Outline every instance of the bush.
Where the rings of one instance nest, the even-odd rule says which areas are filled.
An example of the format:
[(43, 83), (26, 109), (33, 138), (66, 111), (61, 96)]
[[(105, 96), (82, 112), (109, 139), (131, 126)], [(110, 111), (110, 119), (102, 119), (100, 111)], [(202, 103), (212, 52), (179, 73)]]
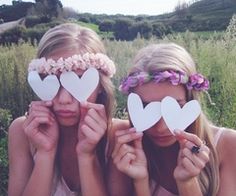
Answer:
[(27, 40), (26, 33), (26, 28), (23, 26), (19, 26), (21, 25), (17, 26), (4, 32), (5, 33), (1, 34), (0, 39), (0, 44), (7, 45), (11, 44), (13, 43), (18, 44), (20, 40), (24, 40), (25, 41)]
[(12, 121), (12, 117), (9, 110), (5, 110), (0, 108), (0, 172), (0, 195), (7, 195), (8, 176), (8, 165), (7, 146), (7, 130), (9, 126), (11, 121)]
[(32, 27), (38, 24), (42, 23), (46, 23), (50, 22), (50, 18), (43, 16), (42, 17), (36, 16), (30, 16), (26, 17), (25, 21), (25, 25), (27, 28)]

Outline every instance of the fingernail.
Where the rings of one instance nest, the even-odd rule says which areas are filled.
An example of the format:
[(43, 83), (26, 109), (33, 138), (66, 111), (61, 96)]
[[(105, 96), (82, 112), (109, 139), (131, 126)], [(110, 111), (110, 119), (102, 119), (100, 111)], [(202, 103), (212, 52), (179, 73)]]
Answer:
[(143, 134), (143, 132), (136, 132), (135, 134), (138, 136), (142, 136)]
[(82, 101), (79, 103), (83, 106), (86, 106), (87, 105), (87, 101)]
[(131, 132), (136, 132), (136, 128), (134, 127), (133, 127), (128, 130)]
[(177, 130), (177, 129), (173, 131), (175, 135), (177, 134), (181, 134), (183, 132), (181, 130)]
[(45, 103), (47, 106), (51, 106), (52, 105), (52, 101), (45, 101)]

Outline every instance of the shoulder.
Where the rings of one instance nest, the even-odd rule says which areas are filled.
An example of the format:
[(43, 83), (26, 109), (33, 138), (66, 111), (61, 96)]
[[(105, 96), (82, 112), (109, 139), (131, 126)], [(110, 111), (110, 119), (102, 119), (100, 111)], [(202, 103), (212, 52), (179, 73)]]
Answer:
[(13, 145), (13, 147), (16, 143), (19, 144), (27, 144), (28, 142), (26, 135), (25, 136), (23, 125), (26, 118), (23, 116), (21, 117), (19, 117), (13, 121), (9, 127), (8, 134), (9, 141), (9, 145)]
[(233, 161), (236, 165), (236, 153), (235, 155), (236, 149), (236, 130), (231, 129), (227, 128), (226, 127), (223, 131), (221, 138), (218, 144), (217, 149), (219, 153), (220, 163), (228, 162), (229, 159), (231, 159), (231, 163)]
[(9, 128), (9, 134), (14, 134), (12, 133), (17, 134), (22, 134), (23, 130), (23, 125), (26, 118), (23, 116), (16, 118), (11, 124)]

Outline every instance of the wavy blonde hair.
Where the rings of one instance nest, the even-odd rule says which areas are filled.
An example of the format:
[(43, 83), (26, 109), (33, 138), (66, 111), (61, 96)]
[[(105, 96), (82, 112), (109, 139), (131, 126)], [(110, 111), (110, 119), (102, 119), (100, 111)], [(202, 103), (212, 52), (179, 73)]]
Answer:
[[(171, 43), (161, 44), (157, 44), (148, 46), (140, 50), (134, 59), (133, 63), (134, 65), (130, 70), (129, 74), (140, 71), (148, 72), (168, 70), (182, 71), (190, 75), (196, 73), (196, 66), (192, 58), (188, 52), (182, 47), (176, 44)], [(219, 186), (219, 163), (217, 153), (215, 148), (213, 144), (213, 138), (212, 131), (210, 126), (211, 124), (203, 113), (201, 113), (197, 120), (190, 126), (190, 132), (196, 134), (198, 137), (206, 142), (211, 151), (210, 156), (210, 160), (200, 174), (198, 178), (200, 185), (202, 191), (204, 195), (215, 196), (217, 193)], [(200, 101), (201, 97), (200, 93), (193, 90), (189, 92), (186, 88), (186, 95), (187, 101), (194, 99)], [(151, 178), (155, 179), (154, 175), (158, 173), (158, 167), (154, 166), (155, 162), (151, 159), (149, 163), (149, 167), (157, 171), (155, 172), (150, 172)], [(152, 157), (152, 155), (146, 149), (147, 156)], [(144, 150), (145, 148), (145, 144), (150, 143), (150, 141), (146, 142), (144, 140)], [(144, 137), (146, 141), (149, 138)]]
[[(88, 28), (80, 26), (74, 23), (66, 23), (57, 26), (48, 30), (44, 35), (40, 41), (38, 48), (37, 57), (39, 58), (43, 57), (47, 58), (51, 55), (59, 52), (60, 53), (64, 51), (70, 51), (73, 53), (82, 55), (86, 53), (101, 53), (106, 54), (105, 50), (104, 45), (96, 33), (92, 30)], [(96, 103), (104, 104), (108, 120), (108, 130), (110, 130), (111, 126), (113, 109), (115, 100), (113, 92), (114, 88), (110, 78), (103, 73), (99, 71), (100, 80), (100, 84), (102, 88), (101, 92), (98, 95)], [(103, 154), (103, 149), (98, 149), (98, 154)], [(104, 137), (100, 144), (105, 145)]]

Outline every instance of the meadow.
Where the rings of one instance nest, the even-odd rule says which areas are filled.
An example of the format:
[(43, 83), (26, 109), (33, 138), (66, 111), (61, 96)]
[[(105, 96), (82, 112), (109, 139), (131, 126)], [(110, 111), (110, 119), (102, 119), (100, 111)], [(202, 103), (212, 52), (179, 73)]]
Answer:
[[(117, 69), (117, 73), (113, 79), (115, 89), (117, 104), (114, 112), (114, 116), (122, 118), (126, 116), (124, 110), (126, 106), (126, 97), (120, 94), (118, 90), (120, 80), (125, 76), (132, 63), (132, 59), (139, 49), (151, 43), (174, 42), (183, 46), (190, 52), (197, 64), (197, 70), (209, 79), (211, 85), (210, 90), (202, 95), (203, 101), (202, 107), (211, 121), (220, 126), (226, 126), (236, 129), (236, 39), (236, 26), (231, 24), (226, 31), (222, 33), (222, 36), (209, 35), (208, 39), (202, 38), (196, 33), (187, 32), (179, 34), (169, 35), (160, 40), (153, 37), (152, 39), (146, 40), (139, 37), (132, 42), (124, 41), (115, 41), (103, 40), (107, 49), (108, 56), (115, 61)], [(26, 81), (27, 75), (27, 66), (31, 59), (35, 57), (36, 51), (36, 47), (28, 43), (23, 42), (17, 45), (7, 46), (0, 46), (0, 195), (6, 195), (8, 165), (7, 156), (7, 129), (12, 119), (24, 114), (31, 100), (36, 98)]]

